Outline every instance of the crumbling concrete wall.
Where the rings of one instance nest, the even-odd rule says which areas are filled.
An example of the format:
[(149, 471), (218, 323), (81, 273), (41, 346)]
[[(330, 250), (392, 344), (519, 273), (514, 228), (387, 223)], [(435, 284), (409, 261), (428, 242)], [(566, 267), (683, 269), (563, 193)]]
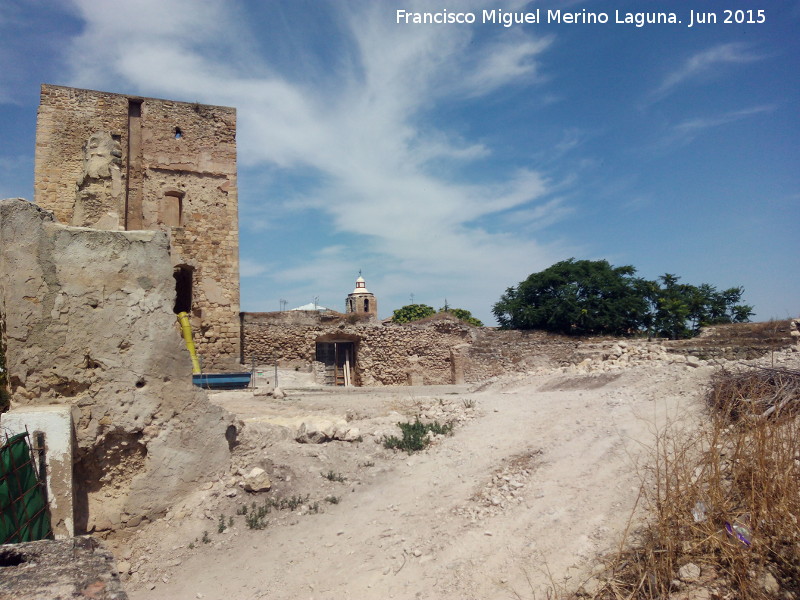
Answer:
[(233, 108), (163, 100), (43, 84), (38, 115), (35, 160), (34, 202), (54, 213), (61, 223), (107, 230), (163, 230), (169, 235), (173, 267), (190, 275), (190, 312), (197, 347), (206, 368), (228, 368), (239, 359), (238, 209), (236, 163), (236, 112)]
[(244, 337), (243, 352), (247, 362), (255, 358), (257, 362), (271, 364), (276, 361), (284, 367), (311, 363), (315, 358), (316, 341), (354, 341), (356, 345), (356, 380), (362, 385), (405, 385), (409, 383), (432, 385), (480, 381), (505, 372), (524, 371), (538, 365), (552, 365), (567, 364), (572, 360), (576, 342), (568, 338), (539, 332), (500, 331), (489, 328), (476, 328), (448, 315), (440, 315), (420, 321), (405, 324), (379, 323), (357, 319), (354, 315), (297, 311), (268, 313), (244, 313), (242, 320)]
[(0, 308), (12, 405), (66, 404), (72, 407), (76, 438), (75, 477), (76, 507), (75, 528), (78, 532), (133, 526), (162, 512), (201, 479), (228, 464), (232, 417), (208, 402), (205, 393), (191, 385), (191, 363), (172, 314), (175, 292), (167, 234), (159, 231), (112, 232), (65, 226), (56, 222), (52, 214), (22, 199), (0, 201)]

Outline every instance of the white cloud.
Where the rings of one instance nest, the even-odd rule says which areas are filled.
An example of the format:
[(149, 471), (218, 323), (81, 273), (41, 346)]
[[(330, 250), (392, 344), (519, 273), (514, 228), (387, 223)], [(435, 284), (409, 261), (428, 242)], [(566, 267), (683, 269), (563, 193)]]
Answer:
[(652, 94), (653, 98), (657, 100), (669, 94), (677, 87), (691, 80), (701, 79), (717, 73), (725, 64), (743, 64), (761, 60), (763, 57), (753, 52), (748, 44), (735, 42), (717, 45), (695, 54), (690, 57), (679, 67), (667, 75), (659, 86)]
[(470, 76), (465, 79), (465, 87), (470, 95), (477, 96), (488, 94), (500, 87), (507, 85), (512, 82), (517, 84), (533, 82), (538, 79), (536, 68), (536, 57), (549, 47), (552, 41), (553, 37), (534, 39), (526, 38), (519, 30), (510, 32), (502, 37), (502, 41), (487, 49), (486, 53), (481, 53), (480, 57)]
[(523, 209), (508, 213), (505, 217), (510, 225), (523, 223), (530, 230), (540, 230), (560, 220), (573, 212), (573, 208), (566, 205), (563, 198), (554, 198), (544, 203), (531, 208)]
[(241, 277), (255, 277), (267, 273), (269, 269), (269, 265), (264, 264), (248, 258), (240, 258), (239, 267)]
[[(134, 3), (100, 3), (89, 0), (73, 0), (87, 27), (72, 43), (73, 84), (98, 89), (133, 90), (142, 94), (237, 106), (239, 163), (250, 168), (313, 170), (324, 182), (324, 195), (311, 195), (291, 202), (330, 214), (332, 230), (359, 236), (359, 254), (371, 253), (385, 265), (383, 278), (426, 278), (431, 284), (456, 286), (463, 296), (477, 297), (489, 288), (492, 296), (528, 273), (551, 263), (561, 250), (509, 233), (491, 233), (478, 227), (479, 219), (508, 210), (526, 210), (534, 221), (549, 223), (568, 213), (562, 202), (547, 201), (552, 184), (535, 169), (500, 170), (483, 183), (464, 183), (450, 178), (451, 169), (431, 169), (431, 160), (458, 169), (491, 157), (492, 149), (479, 140), (466, 139), (427, 122), (423, 117), (440, 104), (488, 94), (504, 86), (529, 84), (538, 80), (537, 60), (550, 41), (502, 29), (503, 35), (476, 45), (470, 27), (403, 26), (393, 23), (394, 8), (382, 3), (337, 4), (350, 39), (332, 40), (353, 50), (349, 59), (337, 62), (335, 70), (315, 83), (314, 78), (281, 72), (254, 51), (243, 9), (222, 0), (199, 3), (189, 0), (150, 0)], [(284, 281), (301, 282), (313, 279), (318, 286), (353, 271), (352, 253), (320, 253), (306, 266), (273, 273)], [(243, 260), (242, 276), (251, 277), (268, 272), (262, 265)], [(252, 210), (255, 228), (271, 226), (263, 211), (242, 206), (243, 211)], [(245, 213), (242, 224), (252, 220)]]
[(771, 105), (763, 105), (735, 111), (730, 111), (720, 115), (696, 118), (683, 121), (675, 126), (672, 134), (668, 139), (668, 143), (686, 143), (690, 142), (696, 138), (698, 134), (708, 129), (717, 127), (741, 120), (751, 116), (775, 110), (775, 107)]

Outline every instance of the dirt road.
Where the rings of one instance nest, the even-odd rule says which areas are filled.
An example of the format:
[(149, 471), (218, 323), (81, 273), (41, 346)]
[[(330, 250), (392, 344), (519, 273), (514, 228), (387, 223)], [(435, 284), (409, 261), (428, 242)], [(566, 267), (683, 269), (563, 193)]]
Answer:
[[(203, 490), (165, 518), (142, 529), (134, 538), (113, 540), (123, 570), (132, 572), (127, 585), (132, 599), (347, 599), (542, 598), (553, 584), (575, 590), (589, 576), (598, 556), (618, 544), (637, 497), (643, 469), (656, 432), (668, 421), (695, 422), (703, 406), (699, 396), (712, 368), (659, 363), (602, 374), (551, 374), (507, 377), (473, 393), (455, 389), (417, 391), (409, 388), (347, 394), (291, 393), (286, 400), (258, 399), (244, 392), (219, 396), (215, 401), (238, 413), (248, 425), (231, 474)], [(386, 450), (376, 441), (414, 414), (459, 422), (452, 436), (438, 438), (427, 450), (413, 455)], [(268, 424), (305, 414), (341, 416), (360, 429), (362, 441), (297, 444), (288, 427)], [(310, 495), (301, 509), (270, 512), (265, 530), (249, 530), (236, 510), (268, 496)], [(276, 484), (269, 493), (248, 494), (238, 485), (241, 475), (252, 466), (264, 465)], [(218, 532), (221, 514), (226, 528)]]

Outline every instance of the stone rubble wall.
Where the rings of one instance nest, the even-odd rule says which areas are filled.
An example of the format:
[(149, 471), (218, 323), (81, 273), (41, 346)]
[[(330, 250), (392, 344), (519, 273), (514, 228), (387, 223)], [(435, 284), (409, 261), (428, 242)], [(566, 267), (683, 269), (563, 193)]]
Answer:
[(793, 347), (798, 348), (796, 340), (800, 337), (800, 333), (793, 324), (792, 319), (761, 322), (715, 325), (704, 328), (697, 337), (681, 340), (666, 340), (662, 342), (670, 353), (693, 355), (705, 360), (752, 360), (783, 349)]
[(288, 311), (276, 313), (244, 313), (244, 360), (247, 365), (254, 357), (258, 363), (271, 364), (277, 361), (280, 366), (297, 366), (311, 363), (316, 359), (316, 341), (351, 341), (355, 343), (357, 358), (355, 381), (362, 386), (405, 385), (409, 379), (409, 371), (423, 371), (425, 384), (446, 384), (452, 382), (450, 348), (459, 345), (471, 336), (471, 328), (464, 324), (447, 320), (425, 325), (386, 325), (348, 315), (333, 313), (321, 314), (303, 311)]
[(127, 147), (128, 125), (128, 97), (115, 94), (106, 94), (85, 90), (44, 85), (41, 92), (37, 123), (35, 157), (34, 200), (55, 214), (56, 218), (63, 223), (71, 223), (78, 181), (82, 177), (84, 153), (83, 146), (92, 134), (98, 131), (106, 131), (120, 136), (123, 153)]
[[(184, 265), (193, 270), (193, 280), (191, 321), (196, 345), (204, 365), (209, 370), (230, 369), (237, 363), (240, 338), (239, 324), (238, 211), (236, 160), (236, 112), (233, 108), (139, 97), (43, 84), (37, 126), (34, 191), (36, 204), (54, 212), (60, 222), (109, 229), (124, 229), (125, 215), (96, 223), (74, 223), (78, 182), (84, 179), (85, 144), (96, 132), (108, 132), (117, 140), (122, 154), (118, 171), (122, 189), (120, 195), (106, 197), (107, 210), (113, 213), (120, 202), (125, 203), (126, 188), (141, 194), (141, 207), (128, 229), (163, 230), (169, 234), (173, 267)], [(141, 104), (138, 136), (140, 147), (135, 157), (129, 156), (130, 129), (129, 124), (129, 104), (132, 100)], [(168, 226), (166, 212), (170, 194), (181, 196), (182, 211), (178, 225)], [(114, 186), (101, 180), (92, 180), (90, 187), (80, 193), (90, 195), (94, 213), (106, 189)], [(174, 286), (175, 282), (170, 271), (168, 281)], [(121, 224), (104, 227), (103, 222)]]
[(614, 370), (656, 361), (679, 362), (684, 363), (691, 362), (693, 366), (699, 366), (700, 362), (696, 357), (688, 357), (682, 354), (670, 354), (664, 344), (657, 341), (612, 339), (594, 342), (589, 341), (582, 343), (576, 351), (572, 370), (580, 372), (601, 372)]
[[(598, 372), (661, 361), (697, 367), (714, 360), (741, 360), (762, 356), (771, 350), (792, 346), (800, 335), (790, 336), (789, 323), (774, 323), (774, 330), (765, 331), (767, 324), (740, 324), (710, 327), (700, 336), (692, 340), (589, 338), (579, 339), (538, 331), (522, 331), (472, 327), (451, 317), (440, 315), (408, 324), (377, 323), (334, 312), (288, 311), (272, 313), (243, 313), (245, 363), (252, 361), (288, 367), (308, 367), (315, 359), (316, 341), (354, 341), (357, 354), (356, 383), (365, 386), (396, 385), (421, 385), (482, 382), (504, 374), (547, 372), (555, 368), (567, 369), (571, 372)], [(321, 384), (325, 378), (320, 363), (314, 363), (315, 380)]]
[(468, 348), (467, 355), (466, 380), (470, 382), (478, 382), (501, 374), (515, 372), (526, 372), (540, 368), (545, 369), (568, 364), (574, 361), (575, 351), (579, 344), (575, 339), (540, 331), (501, 330), (488, 328), (478, 330), (475, 342)]
[(690, 368), (705, 366), (723, 365), (729, 362), (747, 361), (778, 353), (786, 349), (797, 352), (798, 348), (794, 341), (786, 321), (774, 323), (749, 323), (708, 326), (699, 337), (683, 340), (652, 339), (627, 339), (583, 340), (576, 349), (574, 362), (566, 369), (570, 372), (606, 372), (628, 367), (644, 365), (657, 361), (686, 366)]
[(539, 332), (502, 331), (487, 328), (476, 328), (445, 314), (406, 324), (378, 323), (356, 319), (351, 315), (297, 311), (272, 313), (243, 313), (244, 360), (247, 365), (254, 359), (260, 363), (289, 367), (305, 365), (315, 361), (316, 341), (354, 341), (357, 353), (356, 382), (363, 386), (404, 385), (428, 385), (475, 382), (509, 371), (524, 371), (536, 365), (558, 365), (570, 361), (576, 344), (574, 340)]
[(206, 394), (191, 384), (191, 364), (172, 311), (175, 295), (167, 234), (156, 231), (111, 232), (72, 227), (57, 223), (52, 214), (25, 200), (0, 200), (0, 317), (12, 406), (55, 404), (70, 405), (75, 426), (75, 528), (78, 532), (134, 526), (156, 517), (205, 478), (226, 467), (229, 456), (229, 441), (237, 432), (231, 415), (209, 403)]

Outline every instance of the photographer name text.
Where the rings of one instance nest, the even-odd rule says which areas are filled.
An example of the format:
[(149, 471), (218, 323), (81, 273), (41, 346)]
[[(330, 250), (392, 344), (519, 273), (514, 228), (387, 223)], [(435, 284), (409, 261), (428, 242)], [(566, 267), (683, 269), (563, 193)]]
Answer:
[(686, 15), (673, 12), (631, 12), (616, 10), (612, 13), (583, 10), (579, 11), (566, 11), (559, 9), (538, 9), (526, 12), (507, 11), (500, 9), (484, 9), (480, 13), (450, 11), (446, 9), (436, 12), (415, 12), (402, 9), (396, 10), (396, 24), (430, 24), (434, 25), (483, 23), (501, 25), (508, 28), (516, 25), (537, 24), (616, 24), (633, 26), (639, 28), (651, 25), (684, 25), (688, 28), (720, 24), (762, 24), (766, 22), (766, 11), (762, 9), (699, 11), (690, 9)]

